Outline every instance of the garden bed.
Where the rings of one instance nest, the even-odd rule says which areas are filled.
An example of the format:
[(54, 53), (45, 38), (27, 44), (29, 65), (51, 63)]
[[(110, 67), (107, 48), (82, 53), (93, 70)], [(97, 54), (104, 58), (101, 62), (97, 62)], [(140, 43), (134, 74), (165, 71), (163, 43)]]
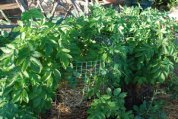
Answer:
[(178, 102), (176, 99), (172, 100), (172, 99), (168, 99), (164, 101), (166, 101), (166, 104), (164, 108), (165, 112), (167, 112), (168, 118), (169, 119), (178, 119)]
[[(18, 33), (12, 41), (10, 34), (3, 32), (2, 37), (0, 51), (0, 101), (1, 105), (0, 116), (8, 118), (14, 118), (27, 117), (31, 119), (36, 119), (40, 116), (44, 118), (81, 119), (114, 119), (118, 118), (125, 119), (141, 118), (145, 119), (148, 118), (165, 119), (165, 113), (161, 110), (169, 111), (175, 108), (169, 108), (168, 105), (176, 104), (178, 102), (169, 101), (164, 108), (160, 100), (153, 100), (157, 90), (162, 84), (168, 82), (164, 88), (167, 86), (167, 90), (174, 92), (178, 91), (177, 87), (178, 83), (178, 79), (173, 74), (175, 64), (177, 61), (177, 48), (175, 44), (176, 39), (175, 34), (172, 29), (177, 30), (178, 25), (174, 20), (170, 19), (167, 14), (151, 9), (147, 9), (140, 12), (140, 8), (123, 8), (122, 13), (110, 8), (106, 8), (99, 6), (92, 6), (89, 16), (73, 17), (67, 18), (60, 23), (49, 20), (44, 17), (39, 10), (35, 10), (35, 16), (33, 10), (22, 14), (23, 18), (18, 27), (11, 31)], [(176, 116), (169, 113), (169, 116)]]
[(67, 88), (60, 89), (60, 90), (56, 95), (55, 101), (53, 103), (52, 108), (43, 115), (42, 116), (41, 118), (44, 119), (86, 119), (87, 117), (87, 111), (90, 105), (91, 101), (87, 100), (84, 100), (84, 98), (82, 94), (81, 93), (83, 89), (78, 87), (74, 89), (65, 89)]
[[(70, 107), (65, 105), (61, 103), (56, 103), (58, 104), (53, 103), (53, 105), (50, 111), (49, 112), (51, 113), (46, 113), (45, 116), (47, 117), (42, 117), (42, 119), (87, 119), (87, 111), (91, 103), (91, 101), (84, 101), (78, 106), (74, 107)], [(168, 118), (166, 119), (178, 119), (178, 100), (176, 99), (171, 98), (171, 95), (169, 94), (162, 94), (161, 96), (157, 97), (157, 100), (161, 100), (164, 101), (165, 105), (164, 106), (164, 110), (166, 113)], [(68, 98), (67, 96), (66, 98)]]

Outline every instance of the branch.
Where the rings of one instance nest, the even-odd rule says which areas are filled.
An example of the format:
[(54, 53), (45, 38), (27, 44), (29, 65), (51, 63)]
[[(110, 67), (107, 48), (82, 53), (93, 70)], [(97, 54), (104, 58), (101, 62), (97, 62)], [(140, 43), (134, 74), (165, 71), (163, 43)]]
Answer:
[(51, 19), (52, 20), (54, 16), (56, 9), (59, 4), (58, 0), (57, 2), (55, 2), (52, 9), (50, 14), (51, 14), (50, 20)]
[(64, 19), (65, 19), (71, 10), (73, 6), (71, 5), (67, 11), (64, 17)]
[(47, 16), (45, 12), (43, 6), (42, 8), (41, 1), (39, 0), (37, 0), (37, 8), (39, 6), (41, 11), (44, 15), (47, 19)]
[(28, 10), (28, 3), (23, 0), (15, 0), (22, 12), (26, 12), (24, 11)]
[(1, 9), (0, 11), (2, 15), (5, 19), (6, 21), (10, 22), (10, 21), (3, 11)]
[(84, 13), (83, 12), (80, 8), (78, 4), (77, 5), (75, 0), (71, 0), (72, 5), (73, 3), (74, 8), (77, 12), (78, 16), (80, 16), (80, 13)]
[(87, 0), (85, 0), (86, 5), (84, 6), (85, 10), (85, 13), (88, 14), (89, 12), (89, 1)]

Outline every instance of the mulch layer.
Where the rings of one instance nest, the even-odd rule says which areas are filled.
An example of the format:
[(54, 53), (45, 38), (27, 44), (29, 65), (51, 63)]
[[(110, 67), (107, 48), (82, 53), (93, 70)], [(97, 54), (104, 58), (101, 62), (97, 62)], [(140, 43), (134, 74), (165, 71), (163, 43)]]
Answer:
[(174, 99), (170, 100), (172, 99), (166, 99), (166, 105), (164, 107), (165, 112), (167, 113), (168, 119), (178, 119), (178, 100)]
[[(82, 101), (80, 104), (73, 106), (70, 104), (63, 103), (62, 100), (61, 102), (55, 103), (53, 103), (53, 106), (50, 111), (49, 111), (40, 119), (87, 119), (87, 110), (89, 107), (91, 103), (91, 101)], [(167, 114), (168, 119), (178, 119), (178, 100), (176, 99), (172, 99), (170, 95), (163, 95), (160, 97), (159, 98), (165, 102), (164, 110)], [(69, 90), (66, 90), (66, 92), (69, 92)], [(74, 96), (74, 100), (76, 100), (75, 98)], [(71, 97), (68, 98), (69, 100)], [(67, 97), (65, 97), (66, 99), (67, 99)], [(80, 101), (80, 99), (77, 100)]]

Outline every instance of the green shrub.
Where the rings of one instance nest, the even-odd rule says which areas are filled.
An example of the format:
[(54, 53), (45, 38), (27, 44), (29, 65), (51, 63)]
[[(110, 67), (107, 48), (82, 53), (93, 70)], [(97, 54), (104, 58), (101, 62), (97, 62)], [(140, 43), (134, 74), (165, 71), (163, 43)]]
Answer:
[(58, 28), (53, 24), (48, 23), (44, 21), (41, 21), (33, 22), (26, 24), (20, 23), (19, 25), (15, 30), (20, 32), (20, 35), (15, 38), (11, 43), (7, 44), (3, 47), (0, 48), (3, 53), (0, 58), (0, 64), (1, 70), (0, 74), (5, 74), (1, 82), (2, 86), (0, 91), (3, 98), (3, 100), (7, 100), (11, 103), (18, 106), (17, 108), (21, 110), (22, 109), (27, 109), (32, 111), (36, 115), (39, 113), (43, 112), (51, 107), (51, 103), (58, 85), (58, 81), (60, 80), (61, 76), (60, 70), (65, 69), (68, 65), (70, 61), (71, 57), (69, 54), (70, 50), (66, 49), (62, 44), (68, 41), (60, 40), (60, 32)]
[(173, 70), (174, 64), (174, 63), (177, 59), (177, 54), (175, 42), (175, 36), (173, 30), (171, 30), (175, 28), (175, 23), (174, 21), (169, 19), (167, 15), (164, 13), (160, 13), (159, 11), (151, 9), (144, 10), (144, 11), (140, 13), (138, 9), (133, 9), (127, 8), (126, 10), (121, 13), (122, 18), (127, 22), (122, 26), (124, 27), (123, 31), (124, 39), (125, 37), (124, 45), (126, 45), (128, 49), (127, 58), (128, 71), (126, 72), (128, 77), (125, 81), (127, 82), (125, 83), (131, 82), (139, 84), (154, 84), (157, 82), (163, 82), (168, 76), (169, 72)]
[(124, 98), (126, 97), (126, 93), (121, 93), (121, 89), (119, 88), (113, 90), (115, 91), (112, 91), (109, 87), (107, 90), (107, 94), (103, 95), (99, 95), (98, 98), (99, 99), (94, 99), (93, 103), (91, 105), (90, 109), (88, 111), (88, 115), (89, 113), (88, 119), (105, 119), (109, 118), (120, 119), (131, 119), (133, 118), (131, 112), (126, 112), (126, 110), (124, 106)]
[[(168, 78), (169, 74), (173, 71), (175, 62), (177, 62), (177, 48), (175, 44), (175, 34), (173, 30), (176, 30), (177, 26), (174, 20), (170, 19), (166, 13), (162, 13), (157, 10), (147, 9), (141, 12), (139, 8), (124, 8), (121, 13), (117, 13), (117, 12), (109, 8), (110, 9), (98, 8), (98, 7), (92, 10), (90, 17), (88, 17), (89, 21), (97, 18), (98, 21), (95, 21), (93, 25), (98, 29), (97, 25), (103, 24), (98, 35), (102, 34), (103, 39), (109, 39), (111, 44), (105, 48), (105, 54), (105, 58), (104, 58), (108, 65), (105, 67), (105, 73), (104, 78), (100, 78), (96, 80), (96, 86), (93, 82), (94, 85), (90, 87), (92, 91), (95, 90), (96, 92), (92, 94), (97, 94), (97, 92), (102, 92), (103, 88), (102, 89), (103, 83), (105, 87), (110, 86), (114, 89), (120, 87), (128, 93), (130, 100), (142, 100), (138, 99), (142, 90), (142, 86), (148, 85), (151, 88), (158, 83), (162, 83)], [(123, 52), (117, 54), (115, 52)], [(96, 100), (99, 102), (100, 98)], [(104, 35), (103, 34), (107, 34), (107, 37)], [(101, 84), (102, 86), (98, 85)], [(141, 98), (144, 99), (145, 97)]]
[(0, 102), (1, 106), (0, 114), (0, 118), (6, 119), (10, 119), (14, 118), (17, 119), (15, 118), (22, 119), (37, 119), (37, 118), (33, 112), (25, 107), (19, 107), (17, 104), (11, 103), (7, 101), (5, 102)]
[(135, 118), (133, 119), (167, 119), (166, 113), (163, 111), (163, 106), (162, 102), (158, 101), (148, 102), (144, 101), (143, 104), (142, 104), (139, 106), (134, 106), (134, 110), (136, 114), (135, 113)]
[[(72, 65), (72, 61), (81, 61), (102, 60), (104, 65), (101, 70), (101, 73), (95, 77), (91, 76), (91, 90), (89, 96), (94, 96), (96, 93), (101, 95), (93, 103), (89, 112), (91, 118), (95, 118), (91, 115), (95, 112), (93, 109), (97, 108), (101, 118), (111, 117), (130, 118), (129, 114), (125, 110), (124, 101), (125, 93), (119, 91), (119, 95), (108, 95), (104, 90), (110, 86), (114, 93), (120, 87), (130, 95), (130, 92), (135, 91), (139, 91), (139, 87), (143, 85), (153, 85), (164, 82), (171, 71), (173, 71), (174, 64), (177, 59), (177, 49), (174, 43), (175, 41), (174, 30), (176, 30), (176, 23), (168, 17), (168, 15), (155, 10), (149, 9), (145, 10), (140, 13), (140, 8), (123, 8), (121, 14), (111, 8), (93, 7), (89, 16), (83, 16), (76, 18), (70, 17), (63, 21), (60, 25), (56, 25), (43, 19), (36, 21), (32, 20), (18, 23), (21, 25), (14, 30), (20, 33), (14, 40), (4, 45), (0, 48), (3, 53), (0, 57), (0, 72), (1, 76), (0, 85), (0, 97), (2, 97), (2, 102), (7, 101), (7, 104), (0, 105), (4, 110), (10, 102), (15, 109), (20, 110), (29, 111), (32, 116), (43, 112), (47, 109), (49, 109), (56, 90), (61, 79), (66, 79), (65, 74), (68, 69), (69, 65)], [(106, 110), (100, 111), (101, 107), (99, 106), (104, 106)], [(72, 71), (68, 71), (72, 76)], [(18, 114), (16, 118), (21, 118)], [(120, 95), (124, 95), (123, 97), (119, 97)], [(102, 102), (107, 102), (108, 105)]]
[[(113, 64), (117, 64), (119, 69), (122, 73), (121, 76), (124, 80), (126, 84), (132, 83), (137, 84), (155, 84), (158, 82), (164, 82), (170, 72), (173, 71), (174, 64), (177, 60), (177, 48), (175, 44), (175, 34), (173, 30), (174, 28), (175, 32), (178, 27), (174, 20), (171, 20), (166, 13), (162, 13), (157, 10), (151, 9), (147, 9), (141, 12), (139, 8), (123, 8), (122, 12), (119, 13), (110, 8), (105, 9), (101, 7), (97, 7), (91, 11), (91, 15), (87, 18), (85, 18), (88, 23), (86, 26), (88, 30), (94, 32), (91, 28), (98, 28), (99, 32), (95, 33), (92, 38), (97, 41), (97, 36), (103, 36), (98, 40), (106, 42), (105, 39), (109, 39), (111, 45), (100, 45), (101, 49), (104, 49), (103, 53), (105, 61), (109, 62), (113, 62)], [(91, 27), (90, 23), (91, 21), (93, 26)]]

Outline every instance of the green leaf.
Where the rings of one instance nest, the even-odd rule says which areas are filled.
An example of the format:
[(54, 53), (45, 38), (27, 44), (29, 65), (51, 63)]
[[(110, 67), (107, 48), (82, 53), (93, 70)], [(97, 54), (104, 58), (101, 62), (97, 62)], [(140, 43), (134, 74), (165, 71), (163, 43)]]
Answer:
[(18, 75), (15, 75), (10, 81), (7, 85), (6, 87), (12, 87), (18, 79)]
[(44, 17), (40, 10), (41, 9), (34, 8), (32, 9), (31, 9), (23, 13), (22, 12), (21, 18), (23, 21), (27, 21), (31, 19), (43, 19)]
[(53, 47), (49, 44), (47, 44), (44, 49), (45, 54), (46, 56), (50, 56), (53, 51)]
[(8, 37), (9, 35), (10, 34), (6, 31), (2, 30), (0, 33), (2, 33), (0, 35), (2, 35), (4, 37)]
[(68, 49), (63, 48), (62, 51), (66, 53), (69, 53), (71, 51)]
[(29, 75), (27, 71), (24, 71), (22, 72), (25, 77), (28, 78), (29, 78)]
[(15, 48), (15, 46), (11, 44), (6, 44), (7, 47), (14, 50)]
[(119, 88), (118, 88), (114, 90), (114, 95), (117, 96), (121, 93), (121, 89)]
[(120, 98), (124, 98), (128, 95), (126, 93), (122, 93), (119, 95)]
[(164, 81), (166, 78), (167, 77), (163, 74), (165, 73), (161, 73), (160, 78)]
[(108, 95), (112, 95), (112, 91), (111, 88), (107, 88), (106, 92), (107, 92)]
[(33, 57), (30, 58), (30, 59), (32, 63), (33, 64), (39, 69), (38, 72), (42, 72), (41, 71), (43, 67), (40, 61), (37, 59)]
[(6, 54), (8, 54), (12, 52), (12, 50), (8, 48), (4, 47), (1, 47), (0, 49)]
[(41, 105), (42, 99), (40, 98), (34, 98), (36, 99), (32, 100), (33, 102), (33, 106), (34, 108), (38, 108), (42, 106), (39, 105)]
[(28, 103), (29, 102), (29, 98), (27, 93), (25, 89), (24, 91), (23, 89), (22, 94), (24, 102)]
[(33, 57), (38, 58), (42, 57), (42, 54), (40, 52), (36, 51), (34, 51), (32, 55)]
[(112, 109), (116, 107), (116, 103), (114, 102), (110, 102), (109, 100), (108, 104), (111, 110)]
[(25, 32), (22, 32), (21, 35), (21, 39), (24, 40), (25, 40), (26, 35)]
[(100, 119), (105, 119), (106, 118), (104, 113), (100, 112)]
[(19, 90), (12, 94), (13, 96), (13, 97), (12, 101), (15, 102), (19, 102), (20, 100), (21, 92), (23, 91)]
[(27, 69), (28, 67), (30, 63), (31, 62), (27, 59), (25, 59), (22, 65), (22, 69), (21, 67), (22, 71), (28, 70)]
[(102, 95), (102, 99), (107, 100), (111, 98), (111, 96), (107, 95)]
[(42, 79), (46, 81), (47, 80), (51, 78), (51, 73), (52, 72), (49, 71), (45, 72), (45, 73), (42, 78)]
[(57, 69), (56, 68), (53, 72), (55, 79), (59, 80), (61, 78), (61, 74), (59, 70)]
[(103, 61), (105, 61), (107, 58), (108, 57), (106, 53), (105, 52), (102, 56)]
[(70, 62), (69, 63), (69, 58), (67, 54), (61, 53), (59, 54), (58, 54), (60, 58), (60, 62), (62, 65), (65, 70), (68, 66)]
[(51, 76), (47, 81), (47, 87), (52, 88), (54, 87), (53, 82), (53, 78)]
[(70, 54), (66, 54), (66, 56), (70, 59), (72, 59), (72, 56)]

